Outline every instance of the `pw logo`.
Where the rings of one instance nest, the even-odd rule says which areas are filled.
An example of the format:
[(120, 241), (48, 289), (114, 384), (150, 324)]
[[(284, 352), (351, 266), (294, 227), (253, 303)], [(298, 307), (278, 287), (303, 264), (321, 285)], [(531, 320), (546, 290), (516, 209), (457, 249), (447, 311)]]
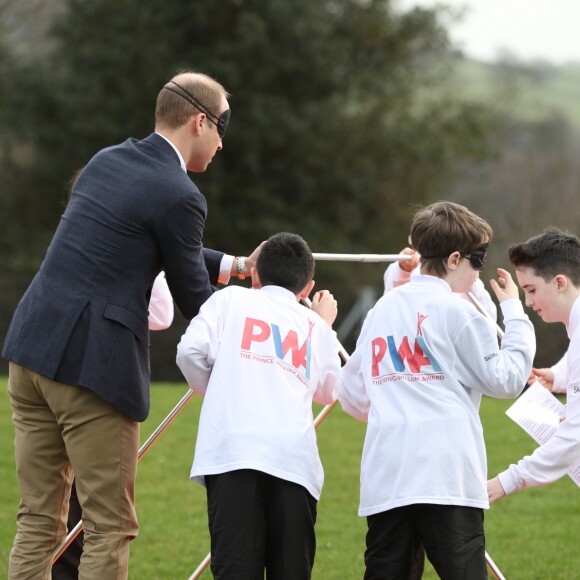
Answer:
[(379, 365), (388, 350), (393, 366), (396, 372), (405, 372), (405, 361), (407, 361), (411, 373), (420, 373), (423, 366), (431, 366), (435, 372), (441, 372), (439, 365), (430, 352), (423, 338), (421, 326), (428, 315), (418, 314), (417, 333), (414, 343), (414, 352), (411, 348), (408, 337), (404, 336), (398, 349), (396, 346), (393, 335), (388, 336), (386, 341), (383, 337), (376, 337), (372, 342), (372, 377), (379, 377)]
[(244, 330), (241, 344), (241, 348), (246, 351), (251, 351), (252, 344), (266, 342), (270, 337), (273, 342), (276, 356), (281, 360), (284, 360), (288, 352), (291, 352), (291, 364), (297, 369), (304, 367), (304, 375), (308, 380), (310, 377), (311, 345), (311, 335), (314, 323), (309, 321), (309, 330), (308, 337), (300, 347), (298, 343), (298, 336), (296, 331), (290, 330), (283, 340), (282, 338), (280, 328), (274, 324), (270, 325), (262, 320), (247, 317), (245, 321)]

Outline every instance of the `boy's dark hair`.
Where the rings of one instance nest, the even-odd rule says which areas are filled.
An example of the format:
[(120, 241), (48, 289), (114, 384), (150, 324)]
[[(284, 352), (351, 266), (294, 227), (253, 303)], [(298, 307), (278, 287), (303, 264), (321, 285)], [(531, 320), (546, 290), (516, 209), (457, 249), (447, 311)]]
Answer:
[(509, 246), (508, 255), (510, 261), (516, 268), (520, 266), (529, 267), (533, 269), (536, 275), (542, 278), (547, 282), (559, 274), (567, 276), (575, 287), (580, 286), (580, 239), (574, 235), (555, 228), (550, 228), (543, 233), (533, 237), (522, 243)]
[(256, 265), (262, 286), (273, 285), (281, 286), (296, 294), (302, 291), (306, 285), (314, 277), (315, 260), (309, 247), (302, 237), (294, 233), (281, 232), (270, 237), (262, 247)]
[(421, 255), (421, 264), (427, 272), (432, 272), (442, 277), (447, 273), (446, 262), (447, 258), (455, 251), (466, 254), (491, 240), (493, 233), (491, 226), (484, 220), (462, 205), (447, 201), (439, 201), (417, 211), (411, 225), (410, 236), (413, 248)]

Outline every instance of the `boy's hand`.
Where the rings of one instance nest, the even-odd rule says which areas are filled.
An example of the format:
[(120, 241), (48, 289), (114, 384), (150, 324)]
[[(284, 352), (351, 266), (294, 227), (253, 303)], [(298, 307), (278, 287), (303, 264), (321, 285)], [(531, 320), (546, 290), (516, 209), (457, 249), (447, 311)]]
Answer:
[(411, 272), (415, 269), (419, 262), (420, 258), (420, 254), (411, 248), (406, 246), (399, 254), (405, 254), (413, 257), (409, 260), (400, 260), (398, 263), (400, 268), (406, 272)]
[(245, 265), (247, 272), (248, 276), (251, 268), (256, 266), (257, 260), (262, 248), (266, 241), (262, 241), (252, 252), (245, 260)]
[(511, 275), (508, 271), (501, 268), (497, 268), (498, 280), (491, 279), (490, 284), (500, 303), (506, 300), (513, 299), (519, 299), (519, 290)]
[(554, 375), (550, 368), (539, 368), (541, 369), (532, 368), (531, 374), (528, 380), (528, 385), (532, 384), (537, 380), (540, 384), (546, 388), (551, 391), (552, 389), (554, 379)]
[(496, 476), (493, 480), (488, 480), (487, 485), (488, 497), (490, 505), (491, 504), (503, 498), (506, 494), (502, 486), (498, 477)]
[(316, 292), (312, 300), (312, 310), (324, 319), (331, 328), (337, 316), (337, 302), (329, 291), (325, 290), (320, 290), (322, 291)]

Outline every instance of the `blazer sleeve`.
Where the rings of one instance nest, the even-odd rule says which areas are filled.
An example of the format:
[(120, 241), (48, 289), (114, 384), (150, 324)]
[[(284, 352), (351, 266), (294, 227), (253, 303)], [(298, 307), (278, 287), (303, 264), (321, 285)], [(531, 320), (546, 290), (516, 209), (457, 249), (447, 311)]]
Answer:
[(220, 267), (221, 263), (224, 253), (211, 249), (203, 248), (203, 255), (205, 263), (206, 268), (209, 276), (210, 282), (213, 286), (217, 285), (220, 272)]
[(202, 238), (207, 209), (205, 200), (201, 194), (193, 193), (181, 197), (169, 207), (158, 223), (157, 239), (169, 289), (177, 306), (184, 317), (190, 321), (198, 312), (200, 307), (212, 294), (214, 290), (211, 285), (202, 244)]

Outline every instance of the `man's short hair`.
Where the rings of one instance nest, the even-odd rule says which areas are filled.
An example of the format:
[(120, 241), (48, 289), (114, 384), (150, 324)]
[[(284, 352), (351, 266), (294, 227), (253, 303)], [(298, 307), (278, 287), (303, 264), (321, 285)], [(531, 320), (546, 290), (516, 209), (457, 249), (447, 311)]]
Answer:
[(257, 260), (256, 266), (262, 286), (273, 285), (281, 286), (296, 294), (301, 292), (314, 276), (315, 262), (312, 252), (303, 238), (295, 233), (282, 232), (273, 235), (264, 243)]
[(578, 237), (572, 234), (562, 231), (557, 228), (550, 228), (543, 233), (533, 237), (522, 243), (511, 245), (508, 250), (508, 256), (511, 263), (516, 267), (529, 267), (533, 269), (536, 275), (542, 278), (547, 282), (554, 278), (557, 274), (562, 274), (568, 277), (574, 286), (580, 286), (580, 241)]
[(222, 99), (230, 96), (221, 84), (206, 74), (189, 71), (180, 73), (172, 78), (161, 90), (158, 94), (155, 113), (155, 119), (156, 127), (174, 130), (185, 124), (192, 115), (202, 112), (181, 95), (166, 88), (177, 89), (170, 81), (175, 81), (212, 113), (219, 118)]
[(493, 235), (493, 230), (487, 222), (462, 205), (447, 201), (439, 201), (417, 211), (411, 225), (410, 236), (413, 248), (421, 255), (421, 265), (426, 267), (426, 271), (442, 276), (447, 273), (446, 262), (449, 255), (456, 251), (465, 254), (490, 241)]

